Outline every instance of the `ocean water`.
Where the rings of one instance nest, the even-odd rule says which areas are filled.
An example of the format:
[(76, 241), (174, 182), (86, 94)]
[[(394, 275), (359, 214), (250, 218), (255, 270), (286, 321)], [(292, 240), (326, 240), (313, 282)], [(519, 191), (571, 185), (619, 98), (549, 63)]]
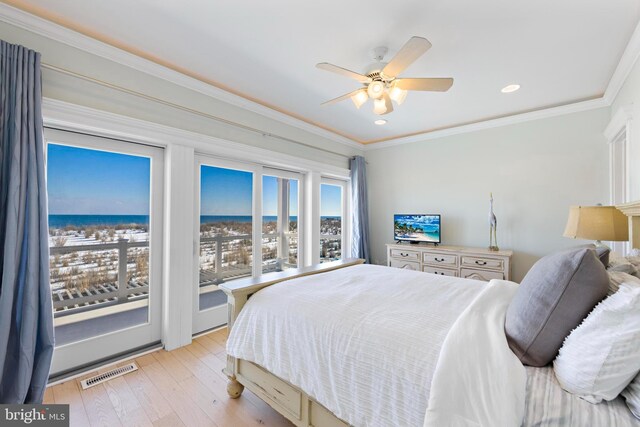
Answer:
[[(132, 224), (149, 225), (149, 215), (69, 215), (51, 214), (49, 217), (49, 227), (54, 228), (61, 228), (69, 226), (110, 226), (122, 224)], [(200, 219), (202, 224), (220, 222), (235, 222), (248, 223), (252, 221), (252, 216), (214, 215), (202, 215)], [(278, 220), (276, 216), (263, 216), (263, 222), (269, 222)], [(297, 222), (297, 216), (290, 216), (290, 221)], [(337, 217), (323, 216), (322, 219), (329, 219)]]
[(68, 215), (70, 214), (61, 215), (49, 214), (49, 228), (60, 228), (70, 226), (109, 226), (123, 224), (136, 224), (147, 225), (149, 222), (149, 215)]

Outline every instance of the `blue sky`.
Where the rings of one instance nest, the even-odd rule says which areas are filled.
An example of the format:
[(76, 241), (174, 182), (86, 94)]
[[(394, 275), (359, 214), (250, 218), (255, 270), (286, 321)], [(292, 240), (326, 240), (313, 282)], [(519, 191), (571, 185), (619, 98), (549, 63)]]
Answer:
[[(252, 173), (209, 166), (201, 166), (201, 215), (251, 215), (252, 201)], [(341, 187), (322, 184), (321, 190), (321, 216), (339, 216), (341, 212)], [(275, 216), (277, 212), (277, 178), (270, 176), (263, 176), (263, 216)], [(292, 180), (290, 194), (291, 215), (297, 215), (298, 209), (298, 180)]]
[[(49, 213), (57, 214), (149, 215), (150, 178), (150, 158), (52, 144), (48, 144), (47, 170), (48, 182)], [(251, 215), (252, 195), (252, 174), (248, 172), (207, 166), (201, 166), (201, 215)], [(323, 184), (321, 188), (321, 216), (339, 216), (341, 211), (341, 191), (340, 187)], [(277, 178), (269, 176), (263, 176), (263, 215), (277, 215)], [(298, 181), (291, 180), (291, 215), (298, 215)]]
[(322, 184), (321, 187), (321, 216), (341, 216), (342, 208), (342, 203), (341, 196), (342, 188), (334, 185)]
[(140, 215), (149, 215), (150, 181), (150, 159), (148, 158), (53, 144), (48, 144), (47, 167), (47, 175), (49, 206), (49, 214), (96, 214), (117, 215), (121, 214)]

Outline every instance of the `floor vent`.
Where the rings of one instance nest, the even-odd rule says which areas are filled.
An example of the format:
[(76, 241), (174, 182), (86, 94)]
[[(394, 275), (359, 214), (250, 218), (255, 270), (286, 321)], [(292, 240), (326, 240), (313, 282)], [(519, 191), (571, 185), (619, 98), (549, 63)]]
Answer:
[(105, 382), (114, 378), (119, 377), (131, 372), (138, 370), (138, 366), (134, 363), (129, 363), (129, 364), (115, 368), (111, 370), (106, 372), (81, 381), (81, 383), (83, 390), (97, 385)]

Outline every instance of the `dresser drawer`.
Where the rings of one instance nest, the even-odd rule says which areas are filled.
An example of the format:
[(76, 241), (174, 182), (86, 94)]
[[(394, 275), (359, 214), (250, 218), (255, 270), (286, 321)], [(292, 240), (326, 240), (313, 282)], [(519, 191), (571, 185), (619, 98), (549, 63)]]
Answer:
[(420, 263), (418, 262), (406, 261), (394, 259), (391, 259), (389, 263), (390, 268), (391, 267), (407, 269), (411, 270), (420, 271)]
[(420, 258), (420, 252), (416, 251), (409, 250), (391, 249), (391, 257), (394, 258), (410, 261), (414, 261), (419, 262)]
[(423, 262), (427, 264), (434, 265), (449, 267), (456, 267), (458, 263), (458, 257), (459, 256), (445, 253), (441, 253), (430, 252), (426, 253), (423, 253)]
[(278, 407), (285, 410), (297, 419), (301, 419), (301, 410), (302, 398), (300, 392), (287, 383), (272, 375), (270, 375), (260, 367), (250, 362), (243, 360), (238, 360), (238, 374), (255, 385), (271, 400), (270, 404), (275, 407)]
[(469, 267), (483, 269), (504, 270), (504, 261), (501, 259), (467, 256), (462, 256), (461, 267)]
[(460, 268), (460, 277), (465, 278), (485, 281), (489, 281), (492, 279), (504, 279), (504, 273), (502, 272), (483, 270), (479, 270), (464, 268)]
[(458, 277), (458, 273), (456, 270), (444, 268), (440, 268), (428, 266), (423, 266), (423, 272), (432, 273), (432, 274), (441, 275), (445, 276)]

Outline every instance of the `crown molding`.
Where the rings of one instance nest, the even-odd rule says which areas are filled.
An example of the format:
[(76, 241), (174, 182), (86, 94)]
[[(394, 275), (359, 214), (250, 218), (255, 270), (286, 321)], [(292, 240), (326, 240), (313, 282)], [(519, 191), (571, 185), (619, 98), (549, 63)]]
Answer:
[(43, 120), (45, 126), (65, 130), (162, 147), (177, 145), (192, 147), (196, 152), (236, 161), (253, 163), (305, 173), (310, 172), (319, 172), (325, 176), (348, 179), (350, 175), (349, 169), (246, 144), (240, 143), (147, 121), (48, 98), (43, 98)]
[(365, 146), (365, 151), (380, 149), (422, 141), (424, 141), (473, 132), (537, 120), (601, 108), (609, 106), (603, 98), (599, 98), (590, 100), (518, 114), (492, 119), (430, 132), (371, 144)]
[(613, 142), (614, 140), (622, 130), (628, 127), (630, 123), (633, 118), (633, 104), (629, 104), (621, 107), (615, 112), (606, 128), (603, 133), (605, 137), (609, 143)]
[(612, 104), (623, 86), (634, 66), (640, 56), (640, 21), (636, 27), (629, 41), (617, 66), (610, 80), (604, 95), (604, 99), (607, 101), (608, 105)]
[(362, 144), (358, 142), (273, 109), (222, 89), (159, 64), (52, 22), (4, 3), (0, 3), (0, 20), (12, 25), (117, 63), (211, 97), (235, 106), (261, 115), (285, 124), (353, 148), (362, 149)]
[(145, 73), (244, 109), (352, 148), (366, 151), (439, 138), (551, 117), (610, 106), (615, 99), (640, 55), (640, 22), (636, 27), (608, 84), (604, 95), (600, 98), (508, 116), (480, 121), (474, 123), (454, 126), (444, 129), (426, 132), (404, 137), (400, 137), (378, 142), (363, 143), (343, 136), (227, 91), (154, 62), (125, 51), (14, 7), (0, 2), (0, 20), (15, 26)]

